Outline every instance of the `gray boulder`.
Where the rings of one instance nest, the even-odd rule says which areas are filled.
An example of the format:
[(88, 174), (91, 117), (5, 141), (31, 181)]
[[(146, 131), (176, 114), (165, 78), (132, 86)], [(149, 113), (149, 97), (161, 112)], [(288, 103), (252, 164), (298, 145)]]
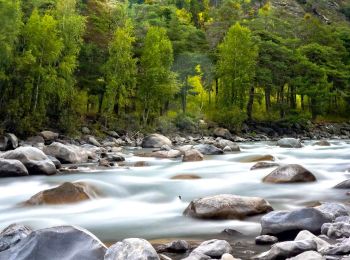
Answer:
[(66, 145), (61, 143), (55, 142), (54, 142), (48, 146), (45, 146), (43, 150), (45, 154), (52, 156), (56, 158), (62, 163), (83, 163), (88, 161), (88, 153), (81, 148), (77, 146), (71, 145)]
[(56, 260), (76, 260), (80, 259), (89, 260), (102, 260), (106, 251), (106, 247), (94, 235), (83, 229), (71, 226), (59, 226), (61, 227), (56, 227), (38, 230), (32, 232), (15, 245), (4, 251), (0, 252), (0, 259), (13, 260), (45, 259)]
[(349, 223), (341, 222), (338, 222), (334, 223), (325, 223), (321, 228), (321, 233), (331, 238), (337, 238), (350, 237), (350, 225)]
[(229, 140), (219, 138), (216, 140), (216, 144), (215, 144), (218, 148), (223, 149), (227, 148), (228, 146), (230, 149), (230, 151), (240, 151), (240, 149), (239, 145)]
[(315, 242), (312, 240), (301, 240), (297, 241), (291, 241), (281, 242), (273, 245), (270, 250), (259, 255), (253, 259), (266, 260), (284, 259), (295, 256), (307, 251), (312, 251), (317, 250), (317, 246)]
[(210, 219), (243, 219), (248, 216), (256, 215), (268, 212), (273, 210), (270, 204), (265, 200), (261, 198), (257, 197), (247, 197), (239, 196), (228, 194), (222, 194), (193, 200), (185, 210), (184, 215), (193, 217), (197, 218)]
[(164, 145), (172, 146), (172, 143), (170, 139), (162, 135), (158, 134), (153, 134), (146, 136), (143, 140), (141, 146), (144, 148), (159, 148), (163, 146)]
[(212, 240), (204, 241), (204, 242), (200, 244), (197, 248), (193, 250), (191, 254), (202, 254), (208, 256), (212, 258), (219, 258), (226, 253), (231, 253), (233, 250), (229, 243), (227, 241), (223, 240), (214, 239)]
[(204, 159), (203, 153), (202, 155), (199, 151), (198, 151), (194, 149), (190, 149), (192, 150), (188, 150), (184, 152), (184, 155), (182, 161), (185, 162), (186, 162), (203, 161)]
[(214, 135), (214, 137), (219, 137), (229, 140), (233, 139), (232, 138), (232, 136), (229, 130), (224, 128), (216, 128), (213, 133)]
[(20, 147), (14, 150), (6, 152), (0, 155), (0, 158), (7, 159), (18, 160), (24, 164), (28, 171), (30, 175), (51, 175), (56, 174), (57, 170), (54, 164), (42, 151), (37, 148), (33, 147)]
[(13, 177), (28, 176), (29, 174), (26, 168), (23, 164), (23, 163), (18, 160), (6, 159), (0, 159), (0, 177)]
[(104, 260), (159, 260), (159, 256), (155, 250), (149, 242), (143, 239), (137, 238), (129, 238), (115, 244), (110, 247), (107, 251), (105, 255)]
[(301, 141), (299, 139), (291, 138), (284, 138), (280, 139), (277, 143), (277, 147), (278, 146), (285, 148), (301, 148), (302, 146)]
[(324, 213), (314, 208), (304, 208), (291, 211), (274, 211), (264, 215), (261, 219), (262, 234), (278, 235), (287, 232), (298, 232), (303, 230), (307, 230), (313, 233), (320, 233), (322, 225), (325, 223), (331, 222), (333, 220), (332, 216)]
[(194, 145), (196, 146), (192, 147), (204, 155), (216, 155), (223, 154), (223, 150), (216, 147), (216, 146), (209, 144), (200, 144), (198, 145)]
[(0, 252), (6, 250), (15, 245), (19, 242), (24, 238), (28, 236), (32, 231), (29, 227), (23, 226), (25, 225), (12, 224), (3, 230), (0, 234)]
[(309, 171), (303, 167), (299, 165), (295, 164), (290, 164), (288, 165), (280, 166), (265, 177), (263, 178), (263, 182), (270, 183), (288, 183), (307, 182), (312, 182), (316, 181), (316, 177)]
[(321, 249), (329, 246), (329, 243), (320, 238), (316, 236), (310, 232), (306, 230), (302, 230), (304, 231), (300, 231), (294, 240), (296, 241), (303, 240), (311, 239), (312, 240), (317, 244), (317, 249), (318, 251), (321, 250)]
[(306, 251), (294, 257), (286, 259), (289, 260), (326, 260), (326, 257), (324, 257), (320, 254), (318, 252), (312, 251)]
[(255, 243), (258, 245), (267, 245), (274, 244), (278, 242), (278, 238), (274, 236), (266, 235), (262, 235), (255, 238)]
[(343, 204), (330, 202), (331, 203), (325, 203), (319, 206), (315, 207), (315, 208), (324, 213), (327, 214), (331, 215), (333, 219), (335, 219), (342, 216), (349, 216), (349, 212), (347, 207)]
[(174, 253), (184, 253), (190, 249), (190, 245), (184, 240), (174, 240), (176, 241), (171, 241), (171, 242), (161, 246), (157, 248), (157, 251), (167, 252)]

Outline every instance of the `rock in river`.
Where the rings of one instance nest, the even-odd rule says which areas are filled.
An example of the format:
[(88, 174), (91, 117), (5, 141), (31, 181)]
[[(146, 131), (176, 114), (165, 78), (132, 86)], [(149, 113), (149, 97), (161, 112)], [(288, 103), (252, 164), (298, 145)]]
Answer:
[(350, 179), (349, 179), (347, 180), (346, 180), (338, 184), (333, 188), (337, 189), (350, 189)]
[(278, 242), (278, 238), (274, 236), (266, 235), (262, 235), (255, 238), (255, 243), (258, 245), (267, 245), (274, 244)]
[(32, 196), (29, 200), (24, 203), (24, 205), (32, 205), (53, 204), (60, 204), (75, 203), (91, 199), (97, 196), (92, 187), (84, 183), (72, 183), (66, 182), (59, 186), (58, 187), (42, 191)]
[(224, 128), (216, 128), (213, 133), (215, 137), (219, 137), (229, 140), (233, 139), (232, 138), (232, 136), (229, 130)]
[(13, 260), (26, 260), (33, 259), (37, 260), (41, 259), (60, 260), (76, 260), (80, 259), (89, 260), (99, 260), (103, 259), (106, 251), (106, 247), (96, 237), (86, 230), (77, 227), (69, 226), (61, 226), (59, 227), (55, 227), (34, 231), (15, 245), (4, 251), (0, 252), (0, 259)]
[(15, 245), (19, 242), (24, 238), (28, 236), (32, 231), (30, 228), (25, 226), (16, 224), (12, 224), (3, 230), (0, 234), (0, 252), (6, 250)]
[(143, 140), (141, 146), (144, 148), (159, 148), (163, 146), (164, 145), (172, 146), (172, 143), (169, 138), (159, 134), (153, 134), (146, 136)]
[(18, 160), (12, 160), (4, 159), (0, 159), (0, 177), (13, 177), (28, 176), (29, 174), (25, 166)]
[(243, 219), (248, 216), (256, 215), (268, 212), (273, 210), (270, 204), (265, 200), (261, 198), (257, 197), (246, 197), (227, 194), (222, 195), (217, 195), (193, 200), (185, 210), (184, 215), (198, 218), (209, 219)]
[(129, 238), (115, 244), (110, 247), (107, 251), (104, 260), (159, 260), (159, 256), (157, 254), (155, 250), (149, 242), (143, 239), (137, 238)]
[(0, 155), (0, 158), (18, 160), (24, 164), (28, 171), (30, 175), (52, 175), (56, 173), (56, 168), (54, 164), (42, 151), (37, 148), (33, 147), (20, 147), (14, 150), (6, 152)]
[(185, 151), (182, 162), (189, 162), (202, 161), (204, 158), (204, 156), (198, 151), (194, 149), (190, 149), (192, 150)]
[(250, 169), (251, 170), (263, 169), (267, 168), (278, 167), (279, 165), (278, 163), (264, 162), (257, 162), (257, 163), (253, 165)]
[(223, 154), (223, 150), (220, 149), (213, 145), (209, 144), (198, 144), (200, 145), (195, 145), (193, 148), (200, 152), (201, 154), (208, 155), (216, 155)]
[(56, 158), (62, 163), (80, 163), (87, 162), (88, 158), (88, 154), (81, 148), (73, 145), (66, 145), (61, 143), (55, 142), (48, 146), (45, 146), (43, 150), (46, 154), (52, 156)]
[(291, 211), (274, 211), (264, 215), (261, 219), (262, 234), (277, 235), (282, 235), (288, 233), (294, 233), (298, 232), (302, 230), (307, 230), (313, 233), (320, 233), (322, 225), (325, 223), (332, 222), (333, 218), (331, 215), (322, 212), (317, 209), (313, 208), (304, 208)]
[(191, 254), (202, 254), (216, 259), (219, 258), (226, 253), (230, 253), (233, 251), (232, 248), (228, 242), (224, 240), (213, 239), (213, 240), (204, 241), (204, 242), (200, 244), (197, 248), (193, 250)]
[(263, 182), (270, 183), (287, 183), (306, 182), (311, 182), (316, 181), (316, 177), (309, 171), (303, 167), (299, 165), (295, 164), (290, 164), (288, 165), (280, 166), (264, 178), (263, 177)]
[(301, 148), (302, 146), (301, 141), (299, 139), (291, 138), (284, 138), (280, 139), (277, 143), (277, 147), (278, 146), (286, 148)]

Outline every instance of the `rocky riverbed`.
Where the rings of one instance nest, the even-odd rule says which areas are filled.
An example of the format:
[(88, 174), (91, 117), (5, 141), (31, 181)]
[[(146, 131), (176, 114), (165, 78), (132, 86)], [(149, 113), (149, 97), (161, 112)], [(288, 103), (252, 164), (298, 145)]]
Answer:
[[(83, 128), (83, 138), (74, 140), (50, 131), (44, 131), (35, 136), (20, 141), (14, 134), (5, 134), (0, 155), (0, 230), (0, 259), (226, 259), (345, 259), (350, 253), (350, 212), (348, 201), (350, 158), (350, 144), (346, 130), (337, 127), (339, 135), (322, 132), (321, 136), (330, 138), (319, 140), (311, 140), (306, 136), (270, 137), (261, 133), (254, 137), (233, 135), (227, 129), (215, 129), (212, 136), (173, 136), (169, 138), (159, 134), (147, 135), (120, 135), (112, 130), (103, 138), (95, 138)], [(252, 142), (256, 137), (261, 141)]]

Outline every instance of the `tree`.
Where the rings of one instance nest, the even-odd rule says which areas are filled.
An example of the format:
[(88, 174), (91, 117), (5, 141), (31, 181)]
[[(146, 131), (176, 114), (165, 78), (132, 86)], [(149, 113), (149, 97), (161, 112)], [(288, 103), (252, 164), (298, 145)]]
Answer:
[(221, 95), (221, 104), (226, 107), (237, 106), (242, 110), (244, 109), (244, 104), (245, 104), (248, 91), (253, 87), (253, 82), (255, 74), (255, 66), (257, 61), (258, 49), (252, 38), (251, 31), (247, 28), (243, 27), (238, 23), (230, 28), (222, 44), (219, 45), (219, 49), (218, 72), (221, 84), (220, 97)]
[(157, 27), (150, 27), (145, 38), (144, 46), (141, 58), (141, 76), (139, 86), (139, 95), (143, 109), (143, 114), (142, 118), (145, 125), (148, 121), (151, 112), (159, 111), (162, 112), (165, 103), (176, 93), (177, 89), (175, 75), (171, 70), (173, 62), (173, 52), (172, 45), (166, 33), (165, 29)]

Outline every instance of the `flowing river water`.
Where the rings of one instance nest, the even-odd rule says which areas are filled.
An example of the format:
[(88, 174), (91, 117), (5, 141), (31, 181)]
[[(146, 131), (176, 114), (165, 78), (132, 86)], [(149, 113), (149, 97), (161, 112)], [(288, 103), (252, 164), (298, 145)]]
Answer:
[[(35, 176), (19, 178), (0, 178), (0, 230), (13, 223), (20, 223), (28, 225), (35, 229), (60, 225), (77, 225), (88, 229), (103, 241), (114, 241), (129, 237), (140, 237), (148, 239), (173, 238), (198, 238), (218, 234), (226, 228), (234, 229), (246, 235), (257, 235), (260, 231), (259, 217), (249, 218), (242, 221), (236, 220), (212, 221), (193, 219), (182, 215), (182, 213), (192, 199), (218, 194), (231, 194), (262, 197), (269, 201), (275, 209), (292, 209), (312, 204), (318, 201), (347, 201), (346, 190), (331, 189), (338, 183), (350, 177), (350, 141), (331, 141), (331, 146), (327, 147), (313, 146), (311, 141), (305, 143), (305, 147), (298, 149), (279, 148), (272, 142), (241, 143), (241, 152), (215, 156), (207, 156), (204, 161), (183, 163), (180, 159), (166, 159), (142, 158), (134, 156), (131, 148), (124, 151), (127, 155), (126, 163), (131, 165), (139, 161), (147, 161), (147, 167), (126, 167), (104, 170), (83, 170), (77, 173), (52, 176)], [(38, 192), (58, 185), (66, 181), (81, 181), (91, 184), (99, 190), (102, 196), (101, 198), (78, 204), (59, 206), (20, 207), (19, 204)], [(260, 180), (275, 168), (271, 168), (249, 171), (254, 162), (247, 162), (257, 155), (273, 155), (278, 163), (284, 164), (297, 163), (313, 172), (318, 181), (314, 183), (302, 184), (265, 184)], [(188, 180), (172, 180), (171, 177), (180, 174), (196, 174), (202, 179)]]

